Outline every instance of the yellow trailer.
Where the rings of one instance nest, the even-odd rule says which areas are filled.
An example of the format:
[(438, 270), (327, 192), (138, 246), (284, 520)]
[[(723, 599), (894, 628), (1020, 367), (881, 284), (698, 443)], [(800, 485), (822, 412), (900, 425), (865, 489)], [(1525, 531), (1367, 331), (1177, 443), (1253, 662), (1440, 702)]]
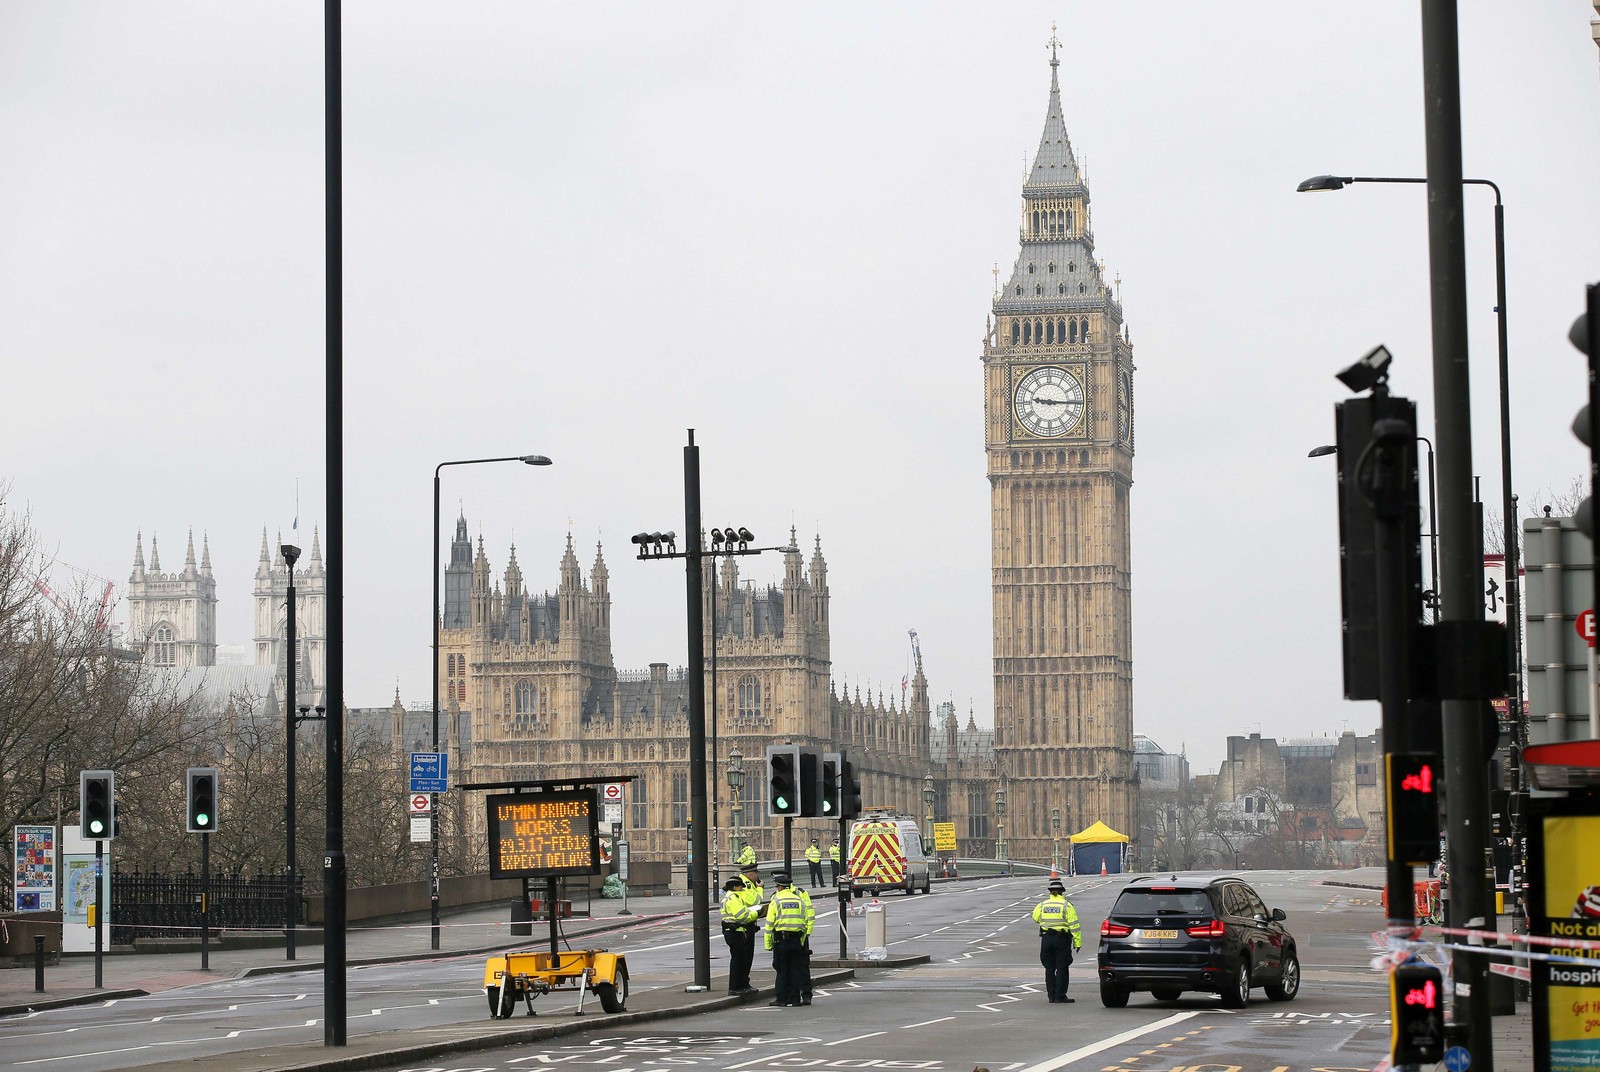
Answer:
[(527, 951), (514, 951), (488, 958), (485, 969), (484, 986), (492, 1018), (509, 1018), (519, 998), (526, 1003), (528, 1015), (534, 1015), (533, 1002), (536, 997), (558, 990), (577, 991), (578, 999), (575, 1014), (582, 1014), (586, 994), (594, 993), (606, 1014), (624, 1012), (628, 993), (628, 972), (624, 955), (603, 950), (570, 950), (562, 953)]

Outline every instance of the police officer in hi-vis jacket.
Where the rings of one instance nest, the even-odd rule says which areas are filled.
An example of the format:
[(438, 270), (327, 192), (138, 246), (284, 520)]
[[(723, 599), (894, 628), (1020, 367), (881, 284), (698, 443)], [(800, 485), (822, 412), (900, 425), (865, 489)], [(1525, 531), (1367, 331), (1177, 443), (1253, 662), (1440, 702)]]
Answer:
[(764, 947), (773, 954), (773, 965), (777, 975), (776, 998), (770, 1005), (780, 1007), (802, 1006), (802, 987), (805, 977), (806, 939), (811, 929), (812, 921), (808, 919), (809, 899), (792, 886), (788, 874), (780, 872), (774, 876), (776, 890), (767, 908)]
[(729, 994), (755, 993), (755, 988), (750, 986), (749, 975), (752, 962), (760, 912), (758, 892), (756, 901), (751, 902), (743, 879), (735, 875), (726, 881), (722, 907), (722, 933), (730, 951)]
[(1045, 968), (1047, 996), (1050, 1003), (1072, 1003), (1076, 1000), (1067, 995), (1069, 969), (1075, 950), (1081, 950), (1082, 943), (1079, 919), (1075, 907), (1065, 896), (1064, 885), (1059, 878), (1052, 878), (1048, 885), (1048, 896), (1033, 909), (1032, 918), (1040, 926), (1041, 940), (1040, 959)]

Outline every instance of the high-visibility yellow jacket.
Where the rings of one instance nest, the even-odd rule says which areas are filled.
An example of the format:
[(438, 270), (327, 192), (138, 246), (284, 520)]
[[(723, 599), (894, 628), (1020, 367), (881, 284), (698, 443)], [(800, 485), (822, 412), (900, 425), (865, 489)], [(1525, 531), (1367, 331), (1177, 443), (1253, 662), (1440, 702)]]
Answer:
[(1082, 944), (1080, 922), (1074, 905), (1062, 894), (1052, 894), (1034, 908), (1032, 917), (1042, 931), (1059, 931), (1071, 934), (1074, 950), (1081, 950)]
[(772, 950), (776, 933), (794, 933), (804, 937), (809, 933), (809, 915), (813, 915), (809, 899), (801, 890), (791, 886), (779, 889), (773, 896), (766, 911), (766, 928), (764, 932), (764, 949)]
[(755, 925), (758, 921), (760, 912), (758, 902), (754, 903), (749, 900), (747, 890), (742, 888), (725, 892), (722, 902), (722, 922), (724, 926), (746, 927)]
[(838, 844), (831, 844), (829, 850), (829, 857), (831, 861), (836, 864), (841, 861), (841, 853)]
[(747, 843), (741, 850), (737, 858), (737, 862), (741, 867), (757, 863), (757, 856), (752, 846)]
[(749, 903), (759, 908), (764, 898), (764, 889), (759, 880), (753, 881), (747, 877), (741, 876), (744, 886), (742, 893)]
[(809, 863), (820, 863), (821, 859), (821, 852), (814, 842), (805, 851), (805, 857)]

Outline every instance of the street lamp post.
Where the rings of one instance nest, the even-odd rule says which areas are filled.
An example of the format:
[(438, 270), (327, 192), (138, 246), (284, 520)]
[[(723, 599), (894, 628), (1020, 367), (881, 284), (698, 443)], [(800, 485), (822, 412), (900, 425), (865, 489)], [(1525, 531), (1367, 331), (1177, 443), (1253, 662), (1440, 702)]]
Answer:
[(932, 844), (934, 840), (933, 824), (934, 820), (934, 805), (936, 794), (933, 775), (930, 770), (924, 777), (922, 794), (927, 820), (927, 833), (928, 843)]
[(294, 584), (294, 566), (301, 552), (299, 548), (290, 544), (282, 544), (279, 551), (286, 563), (288, 577), (286, 623), (286, 692), (285, 715), (286, 743), (286, 804), (285, 815), (286, 851), (285, 927), (286, 961), (296, 960), (296, 928), (298, 920), (298, 901), (294, 882), (296, 859), (296, 711), (296, 596)]
[[(1444, 583), (1440, 585), (1441, 615), (1469, 630), (1483, 623), (1480, 533), (1474, 531), (1470, 489), (1471, 446), (1466, 336), (1465, 275), (1459, 245), (1462, 239), (1460, 185), (1488, 186), (1494, 191), (1503, 523), (1505, 533), (1506, 611), (1511, 633), (1512, 688), (1507, 689), (1515, 742), (1525, 741), (1516, 506), (1511, 477), (1503, 208), (1499, 187), (1489, 180), (1460, 177), (1459, 92), (1453, 63), (1434, 62), (1434, 54), (1455, 56), (1454, 10), (1446, 4), (1423, 4), (1429, 171), (1433, 180), (1415, 178), (1318, 176), (1300, 183), (1300, 191), (1340, 189), (1351, 182), (1427, 183), (1428, 205), (1435, 420), (1445, 477)], [(1447, 838), (1457, 896), (1451, 898), (1448, 923), (1453, 927), (1474, 926), (1473, 920), (1493, 919), (1493, 872), (1485, 863), (1490, 854), (1487, 758), (1472, 699), (1446, 699), (1443, 714)], [(1470, 1023), (1468, 1048), (1476, 1059), (1492, 1067), (1487, 964), (1485, 958), (1462, 956), (1455, 977)]]
[(1058, 874), (1060, 869), (1059, 850), (1059, 836), (1061, 824), (1061, 813), (1059, 807), (1053, 807), (1051, 811), (1051, 823), (1053, 843), (1052, 858), (1052, 871)]
[(741, 795), (744, 782), (743, 755), (736, 745), (731, 751), (726, 774), (726, 780), (730, 790), (730, 802), (733, 836), (730, 846), (730, 861), (735, 862), (740, 842), (741, 812)]
[(1006, 850), (1004, 834), (1005, 826), (1005, 816), (1007, 807), (1006, 792), (1003, 785), (995, 791), (994, 804), (994, 809), (997, 819), (996, 861), (1006, 861)]
[[(1525, 743), (1525, 727), (1522, 714), (1523, 673), (1520, 616), (1521, 597), (1517, 504), (1512, 488), (1505, 255), (1504, 213), (1500, 187), (1489, 179), (1462, 178), (1462, 185), (1488, 186), (1494, 193), (1497, 323), (1502, 503), (1507, 622), (1510, 628), (1512, 647), (1512, 688), (1508, 710), (1518, 744)], [(1353, 183), (1425, 184), (1428, 179), (1415, 177), (1364, 177), (1321, 175), (1302, 181), (1297, 192), (1333, 191)], [(1429, 442), (1430, 501), (1432, 497), (1432, 446)], [(1439, 587), (1436, 575), (1434, 582), (1436, 620)], [(1437, 534), (1438, 523), (1430, 520), (1430, 525)]]
[[(433, 484), (433, 548), (431, 565), (432, 579), (432, 640), (431, 745), (436, 754), (440, 748), (439, 724), (440, 720), (439, 652), (441, 627), (440, 610), (440, 476), (443, 467), (516, 461), (535, 466), (552, 465), (551, 459), (542, 455), (529, 455), (447, 461), (436, 466)], [(430, 895), (431, 949), (440, 950), (440, 874), (437, 794), (430, 794)]]

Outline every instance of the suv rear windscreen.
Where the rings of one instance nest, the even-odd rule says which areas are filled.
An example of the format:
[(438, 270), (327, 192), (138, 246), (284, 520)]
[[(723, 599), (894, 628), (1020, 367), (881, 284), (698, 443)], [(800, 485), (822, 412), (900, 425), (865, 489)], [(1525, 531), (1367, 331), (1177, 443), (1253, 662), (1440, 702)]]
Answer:
[(1175, 915), (1186, 916), (1212, 915), (1213, 911), (1210, 901), (1203, 891), (1195, 890), (1125, 890), (1115, 904), (1112, 915), (1149, 916)]

